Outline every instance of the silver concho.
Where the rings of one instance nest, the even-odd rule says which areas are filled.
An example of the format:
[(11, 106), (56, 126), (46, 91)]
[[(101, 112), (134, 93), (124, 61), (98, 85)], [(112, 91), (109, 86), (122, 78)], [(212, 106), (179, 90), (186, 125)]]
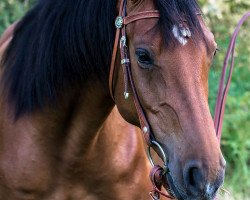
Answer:
[(118, 16), (115, 21), (115, 24), (116, 28), (120, 29), (121, 27), (122, 29), (123, 24), (123, 20), (122, 16)]
[(126, 37), (124, 36), (122, 36), (120, 40), (120, 47), (125, 47), (126, 45)]

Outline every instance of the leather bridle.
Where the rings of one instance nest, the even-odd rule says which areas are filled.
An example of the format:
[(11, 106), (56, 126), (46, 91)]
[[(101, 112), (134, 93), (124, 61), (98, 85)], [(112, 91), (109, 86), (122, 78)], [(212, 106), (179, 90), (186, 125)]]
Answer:
[[(139, 119), (142, 133), (148, 146), (148, 154), (149, 160), (153, 167), (150, 174), (150, 178), (153, 184), (153, 189), (150, 193), (153, 200), (157, 200), (160, 199), (160, 195), (173, 199), (176, 198), (171, 194), (169, 195), (161, 192), (162, 185), (163, 186), (170, 191), (168, 184), (165, 177), (168, 172), (169, 174), (168, 160), (164, 151), (161, 145), (155, 140), (148, 121), (140, 102), (135, 86), (132, 74), (127, 43), (126, 30), (127, 25), (136, 21), (146, 19), (159, 18), (160, 14), (158, 10), (147, 11), (139, 12), (130, 16), (126, 16), (126, 0), (121, 0), (119, 14), (115, 22), (116, 29), (116, 33), (110, 69), (109, 82), (109, 88), (112, 99), (115, 101), (114, 97), (113, 80), (118, 49), (118, 45), (120, 49), (121, 64), (123, 71), (125, 87), (124, 88), (124, 98), (128, 99), (130, 95), (128, 92), (128, 85), (130, 84), (131, 90), (132, 88), (133, 99)], [(234, 67), (234, 56), (235, 42), (240, 28), (246, 19), (250, 17), (250, 13), (247, 13), (240, 21), (234, 33), (229, 46), (228, 52), (225, 59), (222, 76), (221, 78), (217, 100), (214, 122), (217, 136), (220, 141), (221, 136), (222, 126), (226, 99), (230, 85), (233, 67)], [(157, 148), (164, 162), (164, 166), (162, 167), (155, 165), (151, 155), (151, 147)], [(229, 76), (225, 88), (224, 86), (226, 71), (229, 62), (230, 54), (232, 57)]]
[[(132, 75), (131, 66), (128, 49), (127, 43), (126, 28), (127, 25), (136, 21), (146, 19), (159, 18), (160, 14), (158, 10), (147, 11), (139, 12), (130, 16), (126, 16), (126, 0), (122, 0), (120, 5), (119, 14), (115, 22), (116, 29), (116, 33), (113, 51), (110, 69), (109, 84), (109, 88), (111, 96), (114, 101), (113, 79), (115, 68), (117, 54), (118, 50), (118, 45), (120, 50), (121, 64), (123, 70), (124, 80), (124, 98), (128, 99), (130, 95), (128, 91), (129, 83), (132, 90), (134, 103), (138, 115), (143, 136), (148, 146), (148, 156), (153, 168), (150, 174), (150, 178), (153, 184), (153, 190), (150, 194), (153, 200), (159, 199), (161, 194), (162, 195), (169, 198), (174, 199), (173, 195), (169, 195), (161, 192), (162, 186), (166, 180), (164, 179), (164, 175), (169, 172), (168, 165), (168, 160), (164, 151), (160, 144), (155, 140), (153, 135), (151, 129), (150, 125), (142, 107), (137, 93)], [(162, 157), (164, 164), (163, 168), (155, 164), (151, 155), (151, 147), (157, 148)]]
[(126, 25), (139, 20), (151, 18), (159, 18), (160, 16), (158, 10), (140, 12), (126, 17), (126, 0), (122, 0), (120, 6), (119, 15), (116, 19), (115, 24), (117, 29), (116, 34), (112, 57), (111, 65), (110, 69), (109, 86), (111, 96), (114, 101), (113, 84), (113, 78), (115, 67), (115, 63), (118, 50), (118, 45), (120, 49), (121, 63), (123, 71), (125, 87), (124, 90), (124, 95), (125, 99), (129, 99), (128, 87), (129, 83), (132, 90), (134, 102), (139, 118), (144, 137), (148, 145), (152, 147), (152, 139), (150, 127), (146, 116), (141, 105), (136, 91), (135, 86), (132, 75), (128, 49), (127, 43), (126, 30)]

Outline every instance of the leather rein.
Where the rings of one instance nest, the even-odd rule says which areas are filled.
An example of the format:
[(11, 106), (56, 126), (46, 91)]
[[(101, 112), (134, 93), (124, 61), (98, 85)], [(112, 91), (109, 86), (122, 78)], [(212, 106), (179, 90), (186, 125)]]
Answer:
[[(161, 145), (155, 140), (149, 124), (148, 120), (142, 107), (137, 93), (134, 81), (132, 76), (131, 65), (129, 57), (129, 52), (127, 44), (126, 27), (127, 25), (136, 21), (146, 19), (159, 18), (160, 14), (158, 10), (147, 11), (139, 12), (130, 16), (126, 16), (126, 0), (121, 0), (121, 2), (119, 10), (119, 14), (115, 21), (116, 31), (115, 39), (112, 56), (109, 78), (109, 88), (112, 99), (115, 100), (114, 98), (113, 77), (114, 75), (118, 46), (120, 51), (121, 64), (123, 72), (124, 78), (124, 98), (128, 99), (130, 95), (128, 89), (129, 84), (132, 91), (134, 104), (138, 115), (143, 136), (148, 146), (148, 157), (150, 162), (153, 167), (150, 175), (150, 179), (153, 185), (153, 190), (149, 193), (153, 200), (159, 200), (161, 195), (168, 198), (172, 199), (176, 198), (171, 193), (170, 187), (166, 181), (165, 175), (169, 172), (168, 163), (168, 159)], [(221, 135), (222, 125), (227, 94), (229, 89), (234, 65), (234, 58), (235, 44), (236, 40), (239, 30), (242, 25), (250, 15), (248, 12), (241, 20), (238, 25), (232, 37), (224, 64), (223, 71), (219, 87), (218, 92), (217, 102), (215, 112), (214, 122), (217, 136), (220, 142)], [(162, 157), (164, 165), (163, 167), (156, 165), (153, 160), (151, 154), (151, 147), (155, 146), (157, 148)], [(225, 78), (230, 55), (232, 56), (230, 71), (227, 81), (226, 86), (224, 86)], [(170, 191), (170, 195), (162, 192), (161, 191), (163, 184), (166, 189)]]
[[(222, 68), (222, 73), (218, 90), (217, 102), (216, 103), (214, 119), (214, 124), (217, 136), (220, 142), (221, 139), (223, 121), (225, 109), (226, 102), (231, 82), (233, 70), (234, 68), (235, 54), (235, 50), (236, 40), (239, 33), (241, 27), (244, 23), (250, 16), (250, 12), (247, 12), (240, 20), (237, 25), (236, 29), (232, 35), (226, 55), (224, 61), (223, 70)], [(226, 78), (227, 71), (228, 65), (229, 67), (229, 63), (230, 57), (231, 59), (228, 76)]]

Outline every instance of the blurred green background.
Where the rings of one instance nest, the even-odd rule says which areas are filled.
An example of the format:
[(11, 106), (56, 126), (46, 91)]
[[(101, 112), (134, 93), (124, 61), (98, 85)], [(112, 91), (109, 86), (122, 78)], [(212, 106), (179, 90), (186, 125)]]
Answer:
[[(231, 199), (243, 200), (250, 199), (250, 18), (242, 28), (237, 41), (236, 50), (236, 62), (230, 91), (227, 102), (223, 129), (222, 146), (222, 150), (227, 162), (226, 180), (224, 188), (230, 191), (231, 195)], [(228, 46), (231, 35), (241, 17), (248, 11), (250, 11), (250, 0), (200, 0), (203, 10), (203, 11), (207, 18), (206, 19), (208, 25), (214, 34), (219, 48), (220, 50), (216, 56), (210, 75), (210, 94), (209, 99), (211, 111), (213, 112), (217, 93), (217, 87), (224, 59)]]
[[(237, 42), (236, 63), (236, 67), (234, 71), (232, 83), (227, 104), (223, 130), (222, 149), (227, 161), (226, 181), (223, 187), (231, 193), (225, 199), (238, 199), (243, 200), (250, 199), (250, 125), (250, 18), (242, 29)], [(231, 35), (238, 21), (247, 10), (250, 10), (250, 0), (200, 0), (199, 2), (206, 17), (205, 20), (208, 25), (214, 34), (220, 50), (216, 55), (210, 75), (210, 96), (209, 100), (212, 114), (213, 113), (217, 91), (218, 83), (224, 58)], [(34, 0), (0, 0), (0, 35), (6, 27), (19, 18), (28, 10), (33, 1)]]

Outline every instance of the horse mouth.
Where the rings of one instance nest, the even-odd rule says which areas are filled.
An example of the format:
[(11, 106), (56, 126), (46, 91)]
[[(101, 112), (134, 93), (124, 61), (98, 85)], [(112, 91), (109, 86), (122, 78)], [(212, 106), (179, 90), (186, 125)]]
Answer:
[(216, 191), (213, 196), (208, 196), (204, 195), (200, 197), (196, 197), (190, 198), (192, 197), (186, 197), (188, 196), (184, 194), (180, 194), (182, 193), (178, 190), (178, 188), (175, 184), (173, 179), (170, 173), (169, 172), (166, 176), (167, 186), (167, 188), (165, 188), (171, 196), (177, 200), (212, 200), (216, 198), (216, 193), (217, 195)]
[(174, 181), (170, 173), (167, 173), (166, 177), (166, 181), (167, 181), (168, 188), (166, 188), (166, 189), (170, 195), (174, 197), (176, 199), (181, 200), (185, 200), (180, 193), (174, 183)]

